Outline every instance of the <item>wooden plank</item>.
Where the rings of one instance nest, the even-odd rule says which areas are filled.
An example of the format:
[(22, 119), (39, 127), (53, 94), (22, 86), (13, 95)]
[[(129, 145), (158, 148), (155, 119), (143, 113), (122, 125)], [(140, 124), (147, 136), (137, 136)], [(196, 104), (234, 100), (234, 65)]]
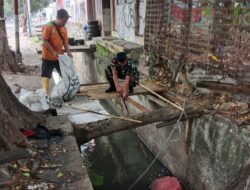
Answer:
[[(89, 51), (92, 49), (85, 45), (80, 45), (78, 46), (69, 46), (70, 51), (73, 52), (84, 52)], [(41, 54), (42, 52), (42, 50), (40, 46), (39, 48), (35, 49), (37, 50), (37, 54)]]
[(27, 153), (26, 149), (20, 148), (15, 148), (17, 149), (8, 150), (10, 151), (2, 152), (0, 155), (0, 164), (2, 164), (18, 160), (23, 158), (27, 156), (28, 155), (28, 151)]
[(146, 108), (131, 98), (129, 96), (126, 101), (131, 104), (138, 109), (143, 112), (147, 112), (150, 111), (150, 110)]
[[(109, 86), (109, 84), (96, 84), (98, 85), (82, 86), (81, 85), (80, 91), (81, 92), (76, 95), (79, 96), (85, 96), (89, 97), (89, 99), (97, 100), (100, 99), (107, 99), (120, 97), (120, 95), (116, 92), (109, 93), (105, 93), (105, 91)], [(139, 86), (135, 86), (137, 87), (134, 87), (134, 92), (131, 94), (128, 95), (133, 95), (146, 94), (148, 93), (147, 90), (146, 90)], [(152, 89), (157, 92), (162, 92), (166, 90), (166, 89), (163, 88), (151, 83), (146, 83), (146, 85), (150, 87)]]

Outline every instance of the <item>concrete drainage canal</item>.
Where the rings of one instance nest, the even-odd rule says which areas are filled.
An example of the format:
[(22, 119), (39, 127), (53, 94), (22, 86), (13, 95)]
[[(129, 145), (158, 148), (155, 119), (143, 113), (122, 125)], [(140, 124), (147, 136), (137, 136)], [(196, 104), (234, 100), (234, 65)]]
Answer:
[[(130, 189), (139, 190), (145, 189), (144, 190), (150, 189), (149, 187), (151, 182), (160, 175), (170, 175), (170, 173), (158, 160), (154, 160), (155, 156), (150, 152), (137, 135), (135, 131), (129, 130), (117, 132), (107, 136), (103, 136), (97, 139), (94, 139), (84, 144), (80, 145), (81, 153), (85, 167), (87, 167), (90, 179), (95, 190), (102, 190), (113, 189), (126, 190)], [(118, 116), (117, 110), (114, 110), (106, 100), (98, 101), (94, 100), (90, 101), (78, 96), (73, 101), (71, 105), (74, 107), (95, 110), (102, 113), (117, 114)], [(69, 118), (72, 123), (78, 124), (105, 119), (107, 117), (92, 114), (90, 113), (82, 113), (76, 110), (66, 108), (58, 109), (59, 114), (69, 114)]]

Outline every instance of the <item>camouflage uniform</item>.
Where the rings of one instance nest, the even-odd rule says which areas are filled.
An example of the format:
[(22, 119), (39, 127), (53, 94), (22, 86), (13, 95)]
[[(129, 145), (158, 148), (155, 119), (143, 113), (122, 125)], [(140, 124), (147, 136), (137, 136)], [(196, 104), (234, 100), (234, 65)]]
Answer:
[(139, 73), (137, 67), (137, 62), (130, 58), (128, 58), (128, 63), (125, 65), (121, 66), (115, 58), (112, 60), (112, 64), (105, 69), (106, 77), (109, 82), (111, 86), (111, 87), (115, 87), (113, 79), (112, 69), (117, 70), (118, 78), (121, 79), (125, 79), (126, 76), (131, 76), (130, 82), (129, 84), (129, 88), (131, 89), (136, 86), (139, 82)]

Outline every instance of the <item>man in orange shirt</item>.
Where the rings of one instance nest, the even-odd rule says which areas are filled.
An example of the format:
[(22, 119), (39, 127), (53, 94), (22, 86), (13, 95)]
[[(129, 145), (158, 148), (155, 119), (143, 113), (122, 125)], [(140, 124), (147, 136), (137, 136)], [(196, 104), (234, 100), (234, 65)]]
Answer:
[(43, 45), (42, 46), (42, 71), (41, 75), (42, 79), (42, 87), (46, 92), (48, 95), (49, 87), (49, 80), (51, 77), (54, 67), (61, 76), (61, 73), (58, 59), (58, 55), (64, 53), (63, 50), (63, 46), (67, 55), (72, 57), (72, 55), (69, 49), (68, 40), (68, 36), (67, 31), (65, 27), (65, 25), (67, 22), (69, 17), (68, 13), (65, 9), (61, 9), (57, 11), (57, 17), (55, 21), (49, 23), (43, 27), (42, 32)]

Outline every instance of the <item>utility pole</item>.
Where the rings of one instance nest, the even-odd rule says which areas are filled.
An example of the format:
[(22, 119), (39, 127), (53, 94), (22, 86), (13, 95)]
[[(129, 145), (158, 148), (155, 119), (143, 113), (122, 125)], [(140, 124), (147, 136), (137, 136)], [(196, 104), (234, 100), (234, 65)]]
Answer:
[(26, 0), (27, 5), (28, 17), (28, 22), (29, 32), (29, 36), (32, 36), (32, 26), (31, 13), (30, 0)]
[(14, 6), (15, 22), (15, 36), (16, 50), (16, 54), (20, 54), (20, 45), (19, 30), (19, 20), (18, 5), (18, 0), (14, 0)]
[(22, 61), (22, 56), (20, 50), (20, 43), (19, 28), (19, 20), (18, 5), (18, 0), (14, 0), (14, 7), (15, 23), (15, 38), (16, 48), (16, 52), (15, 56), (18, 63), (21, 63)]

